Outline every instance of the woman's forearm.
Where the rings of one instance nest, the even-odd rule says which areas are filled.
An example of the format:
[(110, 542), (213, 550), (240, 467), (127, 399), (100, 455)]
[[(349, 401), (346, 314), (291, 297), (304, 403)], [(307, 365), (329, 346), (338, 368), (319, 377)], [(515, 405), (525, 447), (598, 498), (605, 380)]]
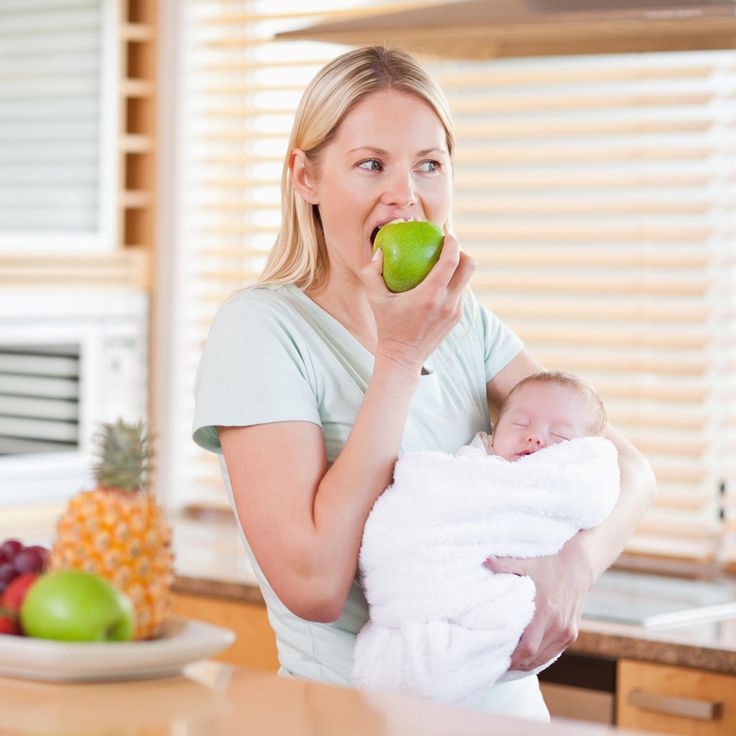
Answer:
[(312, 565), (328, 575), (337, 586), (334, 597), (344, 600), (356, 571), (358, 555), (365, 521), (376, 499), (391, 482), (403, 435), (410, 404), (419, 380), (420, 368), (400, 365), (387, 358), (377, 355), (372, 376), (351, 432), (339, 456), (323, 477), (315, 494), (313, 511), (314, 541)]
[(653, 499), (656, 491), (656, 481), (649, 462), (617, 431), (609, 425), (606, 437), (612, 441), (618, 450), (621, 481), (620, 495), (616, 505), (605, 522), (596, 527), (578, 533), (570, 542), (583, 550), (590, 565), (589, 571), (591, 584), (601, 573), (611, 565), (623, 550), (627, 541), (631, 538), (642, 515)]

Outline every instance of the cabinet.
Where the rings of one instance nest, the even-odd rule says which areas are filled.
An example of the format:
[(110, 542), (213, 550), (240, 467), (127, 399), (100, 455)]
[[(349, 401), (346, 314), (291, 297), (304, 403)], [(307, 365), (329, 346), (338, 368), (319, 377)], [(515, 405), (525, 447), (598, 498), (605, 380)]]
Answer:
[(174, 595), (173, 614), (204, 621), (231, 629), (236, 635), (236, 641), (213, 659), (232, 664), (275, 672), (278, 668), (278, 659), (274, 634), (268, 622), (265, 605), (261, 603), (251, 603), (201, 595), (178, 593)]
[(692, 669), (639, 662), (623, 659), (618, 664), (617, 703), (617, 726), (671, 734), (685, 734), (689, 736), (724, 736), (736, 733), (736, 676), (709, 672)]

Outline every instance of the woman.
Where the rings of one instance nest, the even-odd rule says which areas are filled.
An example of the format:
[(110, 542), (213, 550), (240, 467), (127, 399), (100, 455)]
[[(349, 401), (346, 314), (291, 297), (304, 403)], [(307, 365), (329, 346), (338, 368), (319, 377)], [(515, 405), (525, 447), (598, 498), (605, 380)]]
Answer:
[[(321, 70), (306, 90), (296, 114), (282, 180), (282, 229), (257, 287), (236, 294), (219, 310), (210, 331), (197, 379), (194, 441), (223, 455), (226, 483), (276, 632), (282, 673), (348, 685), (356, 633), (366, 621), (367, 606), (355, 574), (363, 527), (372, 505), (389, 483), (398, 453), (419, 448), (452, 452), (489, 425), (489, 407), (499, 406), (517, 382), (542, 368), (494, 315), (462, 297), (475, 266), (448, 230), (452, 197), (453, 132), (446, 102), (440, 90), (408, 54), (394, 50), (365, 48), (343, 54)], [(585, 595), (593, 581), (618, 555), (653, 491), (652, 471), (631, 445), (610, 428), (607, 435), (619, 448), (623, 490), (620, 502), (604, 526), (579, 534), (555, 557), (532, 560), (488, 560), (491, 570), (531, 575), (537, 587), (537, 611), (514, 654), (511, 668), (531, 671), (574, 641)], [(372, 257), (372, 239), (379, 226), (396, 218), (432, 220), (447, 232), (439, 261), (419, 287), (401, 294), (391, 294), (383, 284), (381, 251)], [(548, 718), (535, 676), (494, 686), (488, 697), (489, 709), (534, 718)]]

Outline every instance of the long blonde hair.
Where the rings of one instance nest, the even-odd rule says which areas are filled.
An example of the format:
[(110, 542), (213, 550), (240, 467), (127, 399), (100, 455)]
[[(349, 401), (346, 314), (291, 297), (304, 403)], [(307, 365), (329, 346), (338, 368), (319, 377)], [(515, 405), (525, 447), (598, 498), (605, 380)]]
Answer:
[(341, 122), (354, 106), (370, 94), (387, 89), (413, 94), (428, 103), (437, 115), (445, 130), (448, 152), (452, 158), (455, 141), (454, 130), (446, 98), (438, 86), (412, 56), (403, 50), (375, 46), (361, 48), (342, 54), (322, 68), (306, 88), (296, 112), (282, 173), (281, 186), (282, 214), (280, 231), (263, 271), (256, 284), (294, 284), (303, 289), (322, 286), (327, 276), (329, 265), (323, 230), (317, 206), (307, 203), (296, 193), (292, 184), (289, 167), (289, 155), (296, 147), (304, 151), (310, 173), (316, 175), (319, 169), (320, 153), (334, 138)]

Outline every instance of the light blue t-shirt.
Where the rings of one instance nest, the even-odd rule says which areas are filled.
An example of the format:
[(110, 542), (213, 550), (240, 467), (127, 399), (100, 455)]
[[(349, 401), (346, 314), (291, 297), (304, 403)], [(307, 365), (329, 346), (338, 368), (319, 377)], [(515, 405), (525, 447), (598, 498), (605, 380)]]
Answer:
[[(257, 287), (237, 293), (222, 306), (213, 320), (198, 370), (193, 436), (197, 444), (220, 455), (220, 465), (231, 504), (233, 497), (217, 433), (216, 426), (242, 426), (285, 421), (309, 421), (322, 427), (328, 463), (334, 462), (348, 438), (372, 372), (374, 357), (337, 321), (295, 286)], [(400, 451), (429, 450), (451, 452), (468, 443), (478, 431), (489, 431), (490, 425), (485, 386), (523, 348), (520, 339), (483, 306), (466, 298), (462, 319), (428, 359), (410, 406)], [(258, 565), (241, 529), (245, 548), (257, 576), (276, 637), (282, 673), (335, 684), (349, 685), (356, 632), (367, 622), (368, 607), (357, 579), (353, 581), (342, 615), (332, 624), (305, 621), (291, 613), (276, 596)], [(535, 677), (495, 685), (489, 696), (489, 709), (541, 719), (547, 716)]]

